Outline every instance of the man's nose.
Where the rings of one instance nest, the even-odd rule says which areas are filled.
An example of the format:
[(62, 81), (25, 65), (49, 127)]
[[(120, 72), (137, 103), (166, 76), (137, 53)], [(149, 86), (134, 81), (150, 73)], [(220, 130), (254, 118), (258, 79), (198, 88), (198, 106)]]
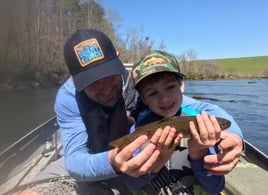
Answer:
[(98, 87), (100, 92), (103, 94), (109, 94), (110, 93), (112, 89), (110, 85), (110, 83), (106, 82), (101, 82), (100, 84), (99, 82), (99, 87)]

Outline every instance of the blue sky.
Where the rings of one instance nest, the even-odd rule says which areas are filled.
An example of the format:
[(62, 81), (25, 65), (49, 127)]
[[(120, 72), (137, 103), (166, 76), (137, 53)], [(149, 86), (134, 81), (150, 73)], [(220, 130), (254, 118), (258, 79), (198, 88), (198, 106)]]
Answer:
[(176, 55), (180, 54), (191, 49), (195, 51), (198, 59), (211, 59), (240, 57), (261, 56), (268, 55), (268, 0), (163, 0), (159, 1), (155, 0), (101, 0), (101, 5), (106, 9), (112, 9), (121, 19), (116, 23), (121, 27), (117, 29), (121, 35), (126, 34), (127, 29), (134, 28), (138, 29), (143, 26), (145, 36), (148, 36), (158, 44), (162, 41), (166, 44), (166, 50)]

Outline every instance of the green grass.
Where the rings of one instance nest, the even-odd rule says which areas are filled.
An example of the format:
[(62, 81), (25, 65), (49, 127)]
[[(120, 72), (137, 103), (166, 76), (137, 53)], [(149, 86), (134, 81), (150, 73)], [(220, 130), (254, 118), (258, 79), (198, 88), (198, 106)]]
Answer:
[(262, 74), (266, 66), (267, 68), (268, 64), (268, 56), (259, 56), (257, 57), (252, 57), (232, 58), (221, 59), (207, 60), (209, 61), (213, 61), (213, 62), (221, 67), (225, 73), (230, 74), (234, 74), (236, 75), (249, 77), (254, 76), (262, 76)]

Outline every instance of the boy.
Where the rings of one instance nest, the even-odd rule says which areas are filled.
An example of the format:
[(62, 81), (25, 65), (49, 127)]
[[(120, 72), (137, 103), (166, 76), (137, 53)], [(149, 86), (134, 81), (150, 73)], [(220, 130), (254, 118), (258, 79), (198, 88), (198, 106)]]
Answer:
[[(152, 51), (142, 57), (138, 62), (133, 65), (132, 75), (134, 80), (135, 87), (139, 94), (141, 101), (137, 106), (136, 115), (137, 117), (136, 126), (140, 126), (163, 118), (188, 114), (181, 107), (184, 89), (183, 74), (181, 74), (177, 60), (173, 55), (162, 51)], [(201, 114), (196, 116), (199, 128), (199, 134), (192, 121), (190, 123), (191, 137), (188, 141), (189, 150), (188, 159), (192, 170), (198, 184), (206, 191), (210, 194), (218, 194), (224, 189), (224, 176), (218, 176), (207, 174), (206, 168), (203, 168), (203, 162), (202, 158), (209, 153), (209, 148), (214, 146), (218, 142), (220, 141), (220, 135), (221, 131), (218, 122), (214, 116), (208, 116), (206, 112), (202, 112)], [(192, 186), (183, 183), (184, 175), (189, 176), (189, 170), (185, 170), (184, 166), (187, 166), (186, 161), (182, 162), (178, 162), (182, 157), (187, 158), (185, 151), (180, 152), (178, 149), (173, 155), (171, 160), (167, 164), (168, 168), (173, 170), (168, 171), (169, 176), (168, 180), (172, 177), (176, 177), (176, 180), (180, 180), (179, 182), (180, 188), (178, 185), (178, 181), (171, 181), (172, 185), (166, 181), (162, 182), (169, 186), (164, 188), (176, 194), (183, 193), (189, 194), (193, 193)], [(172, 148), (164, 146), (170, 144), (170, 140), (163, 136), (159, 139), (167, 140), (159, 147), (161, 151), (161, 160), (169, 158), (170, 153), (174, 152), (176, 143)], [(161, 180), (161, 176), (156, 176), (152, 183), (157, 183), (157, 180)], [(171, 129), (170, 131), (175, 133), (175, 129)], [(174, 140), (177, 141), (181, 139), (177, 138)], [(178, 171), (174, 174), (173, 174), (176, 169)], [(177, 187), (174, 187), (174, 182), (177, 186)], [(191, 114), (195, 111), (191, 110)]]

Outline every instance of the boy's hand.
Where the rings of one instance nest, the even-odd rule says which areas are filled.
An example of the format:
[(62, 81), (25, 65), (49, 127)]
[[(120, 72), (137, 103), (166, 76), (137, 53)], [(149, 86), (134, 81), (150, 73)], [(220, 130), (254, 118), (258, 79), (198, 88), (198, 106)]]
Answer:
[(199, 133), (193, 122), (190, 122), (190, 127), (191, 135), (192, 135), (188, 142), (189, 148), (189, 154), (191, 159), (193, 160), (197, 160), (201, 158), (206, 155), (207, 151), (210, 146), (214, 146), (219, 140), (220, 142), (221, 129), (218, 123), (218, 122), (214, 116), (208, 116), (206, 112), (202, 112), (201, 115), (196, 115), (197, 122), (199, 129)]
[(154, 165), (153, 170), (152, 168), (151, 172), (156, 173), (163, 167), (170, 158), (176, 147), (176, 145), (178, 145), (183, 136), (184, 135), (180, 134), (176, 135), (176, 129), (169, 126), (167, 126), (162, 130), (163, 129), (158, 129), (151, 139), (151, 142), (156, 144), (157, 146), (156, 150), (158, 150), (160, 154), (159, 155), (158, 159)]

